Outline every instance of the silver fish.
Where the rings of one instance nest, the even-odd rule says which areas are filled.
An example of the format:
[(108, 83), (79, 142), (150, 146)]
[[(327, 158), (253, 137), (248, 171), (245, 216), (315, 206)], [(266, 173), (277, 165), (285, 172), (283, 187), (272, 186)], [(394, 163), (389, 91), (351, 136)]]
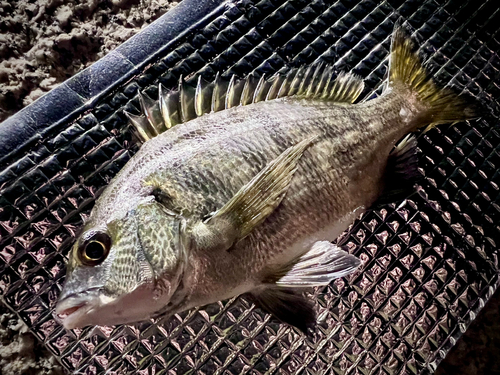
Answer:
[(396, 26), (392, 39), (388, 77), (383, 95), (375, 99), (352, 104), (363, 90), (363, 80), (351, 74), (342, 74), (332, 80), (332, 67), (320, 65), (267, 78), (224, 81), (219, 75), (212, 84), (200, 80), (194, 89), (181, 80), (178, 90), (166, 93), (160, 85), (159, 102), (140, 96), (144, 116), (129, 115), (139, 138), (145, 142), (139, 151), (113, 180), (97, 201), (88, 221), (70, 253), (65, 284), (55, 310), (67, 329), (89, 325), (110, 325), (133, 322), (164, 314), (168, 315), (245, 293), (251, 295), (255, 303), (280, 319), (305, 331), (315, 320), (311, 302), (300, 293), (303, 288), (324, 285), (355, 270), (361, 262), (330, 242), (339, 236), (359, 214), (378, 201), (399, 199), (411, 189), (417, 176), (416, 141), (414, 136), (404, 136), (418, 128), (476, 118), (476, 107), (450, 90), (438, 87), (428, 75), (417, 54), (415, 44), (403, 26)]

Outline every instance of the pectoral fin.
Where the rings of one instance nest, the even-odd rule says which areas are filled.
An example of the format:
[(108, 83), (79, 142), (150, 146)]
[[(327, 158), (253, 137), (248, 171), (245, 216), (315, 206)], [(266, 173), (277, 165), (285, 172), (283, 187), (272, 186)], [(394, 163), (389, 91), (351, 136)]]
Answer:
[(257, 307), (261, 308), (283, 322), (291, 325), (306, 333), (308, 328), (313, 326), (316, 320), (316, 315), (314, 311), (312, 302), (299, 293), (290, 289), (284, 288), (277, 288), (276, 287), (266, 289), (262, 291), (249, 293)]
[(273, 282), (280, 287), (309, 287), (327, 285), (333, 280), (347, 275), (355, 271), (360, 264), (360, 260), (356, 257), (342, 250), (335, 245), (327, 241), (317, 241), (308, 252), (298, 259), (294, 264), (286, 266), (281, 270), (271, 276), (271, 280), (267, 280), (267, 282)]
[(271, 162), (243, 187), (219, 210), (205, 222), (200, 222), (195, 228), (193, 232), (197, 238), (197, 242), (206, 246), (216, 246), (228, 249), (237, 241), (247, 236), (253, 229), (259, 225), (278, 207), (286, 192), (295, 171), (299, 160), (303, 153), (312, 143), (316, 136), (304, 140), (286, 150), (279, 156)]

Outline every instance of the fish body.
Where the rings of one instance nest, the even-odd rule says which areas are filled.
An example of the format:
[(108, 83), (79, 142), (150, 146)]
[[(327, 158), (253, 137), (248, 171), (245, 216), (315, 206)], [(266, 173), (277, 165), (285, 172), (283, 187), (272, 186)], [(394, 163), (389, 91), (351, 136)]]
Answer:
[[(452, 122), (477, 116), (471, 107), (451, 91), (438, 88), (426, 74), (404, 29), (398, 27), (393, 38), (388, 88), (379, 98), (351, 105), (362, 90), (362, 80), (346, 74), (335, 81), (328, 97), (325, 81), (328, 71), (319, 69), (312, 78), (307, 74), (289, 80), (289, 92), (298, 84), (305, 85), (294, 95), (277, 95), (271, 100), (255, 101), (260, 89), (255, 89), (253, 104), (229, 107), (227, 97), (237, 89), (227, 91), (226, 109), (198, 117), (169, 129), (147, 141), (103, 192), (70, 255), (67, 278), (57, 309), (66, 328), (95, 324), (112, 324), (132, 322), (163, 314), (170, 314), (249, 292), (257, 304), (284, 321), (305, 330), (314, 318), (310, 302), (295, 291), (300, 288), (326, 284), (355, 270), (360, 261), (330, 243), (342, 233), (354, 219), (398, 183), (389, 179), (411, 180), (416, 173), (415, 140), (408, 137), (394, 149), (396, 142), (410, 132), (430, 124)], [(312, 83), (326, 87), (323, 91)]]
[[(216, 211), (268, 164), (288, 148), (311, 136), (317, 136), (313, 144), (305, 151), (283, 200), (266, 222), (232, 247), (231, 251), (201, 253), (211, 267), (195, 271), (211, 280), (208, 284), (218, 296), (217, 300), (229, 297), (228, 285), (248, 284), (245, 293), (256, 287), (260, 281), (259, 270), (288, 262), (305, 252), (317, 240), (331, 241), (338, 237), (357, 216), (377, 199), (384, 187), (384, 175), (388, 155), (393, 146), (409, 130), (395, 127), (389, 131), (388, 127), (399, 122), (400, 114), (387, 111), (379, 117), (380, 106), (389, 108), (400, 100), (393, 94), (390, 100), (386, 97), (356, 105), (346, 105), (287, 98), (229, 109), (193, 120), (183, 126), (177, 126), (145, 144), (98, 201), (95, 211), (104, 216), (91, 218), (89, 227), (114, 215), (123, 216), (146, 197), (150, 197), (157, 186), (172, 197), (170, 209), (186, 217), (203, 218)], [(195, 259), (193, 268), (200, 268), (205, 262)]]

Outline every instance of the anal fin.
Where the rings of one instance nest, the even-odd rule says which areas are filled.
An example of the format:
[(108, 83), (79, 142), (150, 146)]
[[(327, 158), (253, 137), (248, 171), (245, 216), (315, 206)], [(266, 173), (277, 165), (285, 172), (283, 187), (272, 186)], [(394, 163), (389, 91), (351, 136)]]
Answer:
[(388, 159), (385, 178), (385, 188), (382, 194), (372, 207), (377, 207), (382, 205), (399, 201), (409, 197), (416, 191), (415, 186), (422, 177), (418, 170), (417, 141), (415, 135), (409, 134), (399, 142), (391, 152)]
[(275, 279), (275, 284), (280, 287), (309, 287), (327, 285), (333, 280), (347, 275), (355, 271), (360, 264), (360, 260), (356, 257), (344, 251), (335, 245), (327, 241), (316, 241), (309, 251), (298, 259), (293, 265), (287, 266), (271, 277)]
[(359, 259), (347, 253), (328, 241), (317, 241), (308, 252), (292, 263), (275, 272), (262, 282), (269, 287), (249, 293), (257, 306), (270, 313), (283, 322), (293, 326), (306, 333), (308, 328), (314, 325), (316, 318), (312, 302), (292, 288), (327, 285), (333, 280), (351, 273), (356, 270), (360, 263)]
[(270, 313), (279, 320), (297, 328), (305, 334), (308, 328), (314, 326), (316, 319), (316, 315), (313, 307), (313, 303), (300, 293), (287, 288), (282, 288), (273, 287), (263, 290), (249, 293), (251, 298), (256, 306)]

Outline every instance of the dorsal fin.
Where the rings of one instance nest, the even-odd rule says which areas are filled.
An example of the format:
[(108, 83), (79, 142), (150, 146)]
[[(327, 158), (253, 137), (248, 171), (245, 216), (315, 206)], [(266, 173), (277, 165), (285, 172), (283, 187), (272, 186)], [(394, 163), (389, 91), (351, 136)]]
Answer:
[(360, 78), (350, 73), (341, 73), (333, 80), (333, 66), (320, 64), (313, 66), (292, 69), (285, 74), (277, 73), (268, 78), (264, 75), (257, 79), (252, 75), (240, 80), (234, 75), (228, 80), (217, 74), (214, 82), (208, 83), (199, 76), (196, 87), (192, 87), (181, 77), (177, 89), (167, 91), (160, 83), (158, 93), (159, 101), (154, 101), (146, 95), (139, 92), (139, 100), (141, 108), (142, 117), (125, 112), (133, 126), (137, 137), (141, 142), (145, 142), (175, 125), (182, 123), (211, 112), (215, 112), (241, 105), (245, 105), (289, 96), (341, 103), (353, 103), (363, 90), (364, 84)]

